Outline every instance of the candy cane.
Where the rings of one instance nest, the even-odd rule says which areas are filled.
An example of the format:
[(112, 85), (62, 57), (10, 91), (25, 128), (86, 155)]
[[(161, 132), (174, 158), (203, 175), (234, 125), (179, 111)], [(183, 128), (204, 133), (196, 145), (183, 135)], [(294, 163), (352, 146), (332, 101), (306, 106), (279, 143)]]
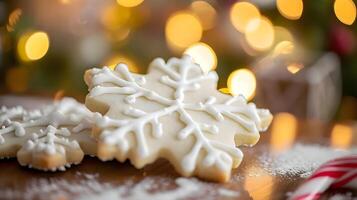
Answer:
[(321, 166), (293, 193), (293, 195), (288, 199), (293, 200), (314, 200), (319, 199), (324, 192), (329, 189), (334, 189), (344, 187), (349, 188), (353, 188), (357, 189), (357, 155), (350, 155), (352, 156), (343, 157), (339, 158), (329, 161)]

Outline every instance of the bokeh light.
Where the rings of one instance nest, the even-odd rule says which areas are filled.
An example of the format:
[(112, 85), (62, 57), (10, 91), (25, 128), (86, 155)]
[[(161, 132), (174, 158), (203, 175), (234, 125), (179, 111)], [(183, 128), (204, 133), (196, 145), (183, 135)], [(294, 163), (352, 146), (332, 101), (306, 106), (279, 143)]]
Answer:
[(178, 51), (183, 49), (200, 40), (202, 36), (202, 30), (203, 32), (202, 26), (198, 18), (192, 14), (187, 12), (178, 12), (171, 15), (167, 21), (165, 29), (166, 37), (169, 46), (174, 50)]
[(250, 56), (255, 57), (258, 55), (259, 55), (260, 52), (257, 51), (250, 46), (244, 37), (240, 37), (242, 38), (239, 38), (239, 44), (242, 49), (246, 54)]
[(281, 41), (289, 41), (293, 42), (294, 40), (294, 38), (290, 31), (286, 28), (281, 26), (274, 26), (275, 42), (277, 43)]
[(351, 127), (346, 125), (341, 124), (337, 124), (333, 127), (331, 135), (331, 145), (332, 147), (342, 149), (346, 149), (350, 147), (353, 137), (353, 131)]
[(255, 164), (251, 164), (253, 165), (248, 165), (248, 168), (244, 170), (245, 175), (244, 182), (244, 189), (248, 192), (251, 199), (258, 200), (275, 199), (271, 197), (274, 190), (274, 179), (272, 175), (266, 170), (261, 167), (262, 166)]
[(50, 43), (49, 40), (47, 33), (39, 31), (40, 32), (29, 33), (25, 34), (19, 38), (18, 45), (17, 44), (19, 57), (24, 61), (29, 61), (38, 60), (45, 56), (49, 48)]
[(343, 23), (347, 25), (352, 25), (354, 22), (356, 18), (356, 6), (353, 0), (335, 0), (334, 5), (334, 11), (337, 18)]
[(124, 7), (134, 7), (139, 5), (145, 0), (117, 0), (117, 3), (120, 5)]
[(104, 8), (101, 17), (101, 23), (103, 24), (106, 29), (113, 31), (120, 29), (127, 25), (131, 16), (131, 14), (130, 9), (124, 7), (116, 6), (112, 6), (112, 5)]
[(15, 27), (19, 20), (22, 14), (22, 10), (18, 8), (14, 10), (10, 13), (8, 20), (8, 24), (6, 26), (7, 31), (11, 32), (15, 30)]
[(243, 95), (247, 100), (251, 100), (254, 97), (256, 88), (256, 79), (254, 74), (248, 69), (238, 69), (230, 74), (227, 81), (227, 85), (231, 94), (235, 96), (238, 95)]
[(273, 56), (283, 55), (290, 54), (294, 51), (294, 44), (290, 41), (282, 41), (280, 42), (276, 45), (274, 49)]
[(109, 68), (113, 69), (115, 68), (117, 64), (122, 63), (126, 64), (131, 72), (138, 73), (139, 73), (139, 69), (135, 62), (130, 58), (128, 56), (120, 55), (115, 55), (111, 57), (104, 63), (104, 66), (108, 66)]
[(49, 46), (49, 40), (48, 35), (44, 32), (36, 32), (29, 37), (25, 45), (25, 50), (27, 57), (31, 60), (36, 60), (40, 59), (47, 53)]
[(212, 70), (214, 70), (217, 66), (217, 57), (213, 49), (208, 45), (200, 42), (192, 45), (184, 51), (184, 54), (191, 56), (195, 63), (197, 63), (202, 69), (205, 73), (207, 73)]
[(106, 34), (107, 36), (111, 41), (115, 42), (119, 42), (123, 41), (128, 38), (129, 34), (130, 36), (131, 30), (128, 28), (123, 28), (116, 31), (107, 33)]
[(279, 26), (275, 26), (274, 29), (274, 37), (275, 43), (274, 41), (275, 46), (273, 52), (273, 56), (283, 55), (290, 54), (294, 51), (295, 48), (293, 35), (292, 35), (290, 31), (284, 27)]
[(14, 68), (10, 68), (6, 73), (6, 76), (5, 83), (8, 89), (12, 92), (13, 92), (17, 93), (26, 91), (28, 87), (28, 83), (29, 77), (28, 70), (24, 67), (12, 67)]
[(202, 25), (203, 30), (208, 30), (214, 27), (216, 22), (216, 10), (208, 2), (199, 0), (200, 1), (195, 1), (191, 3), (191, 8), (195, 15), (199, 18)]
[[(272, 45), (274, 41), (274, 37), (275, 35), (273, 26), (269, 19), (262, 17), (262, 18), (251, 21), (248, 25), (247, 31), (245, 37), (247, 41), (247, 42), (252, 48), (256, 50), (261, 51), (269, 49)], [(253, 27), (250, 25), (254, 23)]]
[(295, 74), (299, 72), (304, 66), (302, 64), (298, 63), (290, 63), (289, 65), (288, 63), (287, 69), (290, 73)]
[(239, 31), (243, 33), (245, 33), (249, 23), (254, 20), (257, 20), (261, 18), (260, 13), (257, 7), (254, 5), (248, 2), (236, 2), (232, 7), (230, 11), (230, 19), (234, 27)]
[(27, 33), (23, 35), (19, 38), (17, 45), (17, 51), (19, 58), (23, 61), (29, 61), (29, 59), (26, 54), (25, 49), (25, 45), (28, 39), (31, 34), (32, 33)]
[(294, 142), (296, 136), (298, 124), (296, 117), (294, 115), (287, 113), (279, 113), (275, 115), (274, 114), (274, 119), (272, 125), (271, 140), (270, 138), (271, 150), (274, 152), (280, 152), (289, 148)]
[(129, 35), (131, 31), (130, 22), (130, 18), (132, 15), (130, 8), (123, 7), (121, 6), (115, 6), (111, 5), (104, 8), (102, 13), (101, 16), (101, 22), (107, 31), (106, 34), (111, 41), (115, 42), (119, 42), (125, 40)]
[(67, 5), (71, 3), (71, 0), (60, 0), (60, 4), (61, 3), (65, 5)]
[(276, 2), (278, 10), (285, 18), (292, 20), (296, 20), (300, 18), (303, 12), (303, 1), (301, 0), (277, 0)]

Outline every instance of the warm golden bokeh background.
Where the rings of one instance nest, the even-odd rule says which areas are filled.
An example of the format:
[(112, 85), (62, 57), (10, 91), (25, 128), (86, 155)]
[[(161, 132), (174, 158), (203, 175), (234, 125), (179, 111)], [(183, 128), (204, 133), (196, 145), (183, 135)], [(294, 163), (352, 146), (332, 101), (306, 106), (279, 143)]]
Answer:
[[(83, 72), (90, 67), (113, 66), (120, 62), (126, 63), (132, 72), (145, 73), (149, 62), (156, 57), (168, 58), (188, 53), (206, 72), (216, 69), (220, 77), (218, 88), (223, 92), (235, 95), (241, 94), (260, 105), (270, 108), (274, 113), (289, 112), (303, 118), (334, 119), (357, 119), (357, 97), (356, 4), (353, 0), (310, 1), (294, 0), (280, 0), (224, 1), (212, 0), (202, 1), (129, 0), (105, 1), (83, 0), (25, 1), (0, 1), (0, 51), (1, 93), (8, 94), (41, 95), (59, 98), (64, 94), (83, 98), (86, 93), (86, 88), (82, 78)], [(278, 105), (274, 105), (272, 98), (283, 99)], [(323, 62), (330, 63), (330, 67), (320, 67)], [(289, 123), (294, 121), (282, 115)], [(346, 132), (342, 127), (335, 128)]]

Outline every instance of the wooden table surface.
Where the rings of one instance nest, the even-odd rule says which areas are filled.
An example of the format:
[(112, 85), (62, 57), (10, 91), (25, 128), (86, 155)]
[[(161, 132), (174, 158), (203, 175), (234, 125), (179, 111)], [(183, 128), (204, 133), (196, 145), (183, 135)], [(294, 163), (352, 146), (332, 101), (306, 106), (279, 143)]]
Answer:
[[(319, 144), (330, 145), (331, 141), (331, 131), (334, 124), (325, 124), (315, 121), (305, 121), (297, 120), (297, 128), (294, 133), (296, 137), (282, 137), (282, 140), (289, 140), (276, 142), (273, 138), (279, 137), (279, 131), (270, 129), (266, 132), (261, 134), (261, 138), (257, 145), (252, 148), (246, 147), (242, 147), (245, 157), (241, 165), (238, 169), (233, 170), (231, 180), (225, 184), (212, 183), (201, 181), (204, 185), (209, 185), (212, 191), (216, 188), (226, 188), (230, 190), (239, 192), (238, 196), (210, 196), (214, 199), (259, 199), (273, 200), (286, 199), (288, 192), (294, 191), (303, 179), (298, 176), (276, 176), (266, 173), (255, 176), (251, 176), (252, 170), (259, 170), (259, 156), (263, 153), (273, 149), (287, 148), (295, 143)], [(2, 160), (0, 162), (0, 199), (8, 199), (9, 196), (5, 197), (1, 192), (11, 190), (20, 194), (28, 184), (34, 181), (43, 179), (50, 180), (52, 179), (70, 181), (74, 180), (79, 181), (82, 177), (77, 174), (95, 175), (100, 183), (106, 184), (119, 185), (128, 180), (138, 181), (150, 177), (162, 177), (169, 180), (174, 184), (174, 180), (180, 176), (173, 169), (167, 161), (161, 160), (140, 170), (135, 169), (129, 162), (124, 163), (120, 163), (116, 161), (104, 162), (99, 161), (97, 158), (85, 157), (82, 163), (72, 167), (63, 172), (44, 172), (19, 166), (15, 158)], [(22, 104), (26, 107), (34, 107), (47, 101), (42, 99), (20, 98), (9, 96), (2, 96), (0, 99), (0, 105), (8, 105), (10, 106)], [(357, 145), (357, 138), (354, 130), (353, 133), (353, 137), (350, 142), (352, 146)], [(287, 131), (289, 135), (291, 131), (286, 130), (286, 124), (281, 126), (281, 131)], [(287, 123), (284, 121), (274, 121), (276, 127), (280, 127), (279, 123)], [(352, 123), (348, 123), (347, 127), (353, 128)], [(68, 196), (60, 199), (72, 199)], [(13, 198), (22, 198), (21, 195)], [(199, 199), (207, 199), (201, 196)], [(155, 190), (160, 191), (160, 187)]]

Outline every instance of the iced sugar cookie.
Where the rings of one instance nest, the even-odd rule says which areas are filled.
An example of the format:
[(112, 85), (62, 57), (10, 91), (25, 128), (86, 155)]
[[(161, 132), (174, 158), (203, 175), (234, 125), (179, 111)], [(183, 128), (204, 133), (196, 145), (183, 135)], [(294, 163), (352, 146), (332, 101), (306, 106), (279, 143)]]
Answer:
[(65, 98), (60, 101), (39, 110), (28, 111), (20, 107), (10, 108), (2, 107), (0, 111), (0, 157), (17, 157), (20, 164), (43, 170), (64, 170), (66, 166), (80, 163), (85, 154), (95, 155), (96, 151), (96, 143), (95, 139), (91, 137), (91, 124), (90, 120), (93, 115), (85, 106), (70, 98)]
[(259, 109), (252, 103), (247, 103), (243, 97), (239, 96), (234, 97), (220, 93), (217, 89), (218, 76), (215, 72), (203, 73), (200, 67), (193, 62), (190, 57), (185, 56), (181, 59), (172, 58), (166, 63), (160, 58), (154, 60), (149, 67), (149, 73), (145, 75), (131, 73), (125, 64), (118, 64), (114, 71), (107, 67), (90, 69), (85, 75), (85, 81), (89, 88), (89, 93), (86, 99), (86, 105), (90, 110), (102, 113), (95, 118), (96, 129), (95, 134), (98, 140), (98, 149), (97, 156), (103, 160), (116, 159), (123, 162), (128, 159), (135, 167), (140, 168), (160, 158), (164, 158), (171, 162), (177, 172), (184, 176), (197, 176), (205, 179), (224, 182), (230, 178), (231, 169), (237, 167), (242, 160), (243, 154), (237, 147), (241, 145), (253, 145), (259, 140), (259, 131), (265, 131), (273, 118), (268, 110)]

